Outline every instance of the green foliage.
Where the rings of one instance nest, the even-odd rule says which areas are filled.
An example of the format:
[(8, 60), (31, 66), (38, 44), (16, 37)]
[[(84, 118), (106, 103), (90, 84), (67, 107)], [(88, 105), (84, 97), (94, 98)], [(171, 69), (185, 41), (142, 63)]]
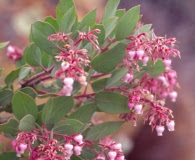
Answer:
[(1, 42), (0, 45), (0, 49), (2, 49), (8, 45), (9, 43), (9, 41), (5, 42)]
[(0, 124), (0, 129), (2, 132), (14, 135), (17, 134), (18, 130), (18, 128), (19, 122), (17, 120), (13, 119), (9, 119), (6, 123), (2, 124)]
[(104, 78), (97, 80), (92, 83), (91, 85), (94, 92), (97, 92), (103, 90), (106, 86), (108, 79), (109, 78)]
[(72, 97), (60, 96), (55, 98), (50, 98), (44, 107), (42, 113), (42, 120), (44, 124), (54, 124), (64, 117), (72, 108), (74, 104), (73, 102), (73, 98)]
[(115, 114), (124, 113), (129, 112), (129, 108), (127, 106), (128, 98), (124, 96), (121, 94), (113, 92), (107, 91), (103, 91), (98, 93), (97, 93), (95, 97), (96, 103), (98, 108), (102, 111), (106, 113)]
[(10, 90), (7, 89), (0, 91), (0, 106), (5, 107), (10, 104), (11, 104), (11, 101), (13, 96), (13, 92)]
[(115, 68), (125, 55), (125, 49), (126, 45), (122, 43), (120, 43), (118, 44), (109, 50), (101, 54), (96, 57), (95, 57), (91, 63), (92, 66), (94, 70), (98, 71), (96, 72), (104, 73), (108, 73), (115, 69)]
[(31, 114), (34, 118), (35, 119), (37, 118), (38, 114), (38, 109), (33, 98), (26, 94), (20, 91), (19, 91), (15, 93), (12, 100), (12, 107), (14, 114), (16, 117), (16, 118), (20, 120), (28, 114)]
[(7, 153), (0, 154), (0, 159), (3, 160), (19, 160), (19, 157), (17, 157), (15, 152), (5, 152)]
[(20, 131), (30, 131), (34, 129), (35, 127), (35, 120), (33, 116), (29, 114), (27, 115), (20, 120), (18, 128)]
[(93, 126), (88, 132), (86, 136), (87, 139), (90, 140), (95, 141), (100, 140), (100, 139), (113, 133), (120, 128), (120, 126), (124, 123), (119, 121), (118, 122), (114, 121), (112, 122), (106, 122)]

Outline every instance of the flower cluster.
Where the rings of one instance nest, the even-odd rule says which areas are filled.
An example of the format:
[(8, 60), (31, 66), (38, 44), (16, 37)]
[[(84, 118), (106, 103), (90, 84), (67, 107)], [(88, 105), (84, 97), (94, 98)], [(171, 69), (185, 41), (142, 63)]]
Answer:
[(15, 46), (11, 46), (11, 45), (7, 47), (7, 56), (11, 59), (15, 61), (16, 61), (22, 58), (23, 52), (21, 49)]

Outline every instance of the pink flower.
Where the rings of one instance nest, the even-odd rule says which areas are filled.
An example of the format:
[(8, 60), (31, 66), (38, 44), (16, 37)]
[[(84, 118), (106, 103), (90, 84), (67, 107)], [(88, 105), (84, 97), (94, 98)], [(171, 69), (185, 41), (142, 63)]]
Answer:
[(117, 156), (117, 152), (113, 151), (109, 151), (108, 154), (109, 160), (115, 160), (116, 156)]
[(157, 126), (156, 127), (157, 135), (160, 136), (162, 136), (165, 129), (164, 126), (159, 125)]
[(75, 141), (78, 142), (79, 145), (83, 143), (83, 137), (80, 133), (80, 135), (76, 135), (74, 138)]
[(134, 107), (136, 114), (142, 114), (142, 110), (143, 106), (140, 104), (136, 104)]
[(166, 125), (169, 131), (174, 131), (175, 129), (175, 124), (174, 120), (172, 120), (168, 122), (167, 121)]
[(13, 46), (9, 45), (7, 48), (7, 56), (11, 59), (15, 61), (16, 61), (22, 58), (23, 53), (21, 49), (15, 46)]
[(74, 147), (74, 151), (76, 155), (80, 155), (82, 150), (81, 146), (77, 145)]
[(172, 102), (175, 102), (177, 97), (177, 92), (175, 91), (173, 91), (169, 93), (169, 97), (170, 97)]

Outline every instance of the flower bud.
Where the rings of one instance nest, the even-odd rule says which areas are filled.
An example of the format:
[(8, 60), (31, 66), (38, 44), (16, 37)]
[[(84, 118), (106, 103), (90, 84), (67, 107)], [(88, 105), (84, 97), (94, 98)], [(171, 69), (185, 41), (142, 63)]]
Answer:
[(62, 70), (64, 71), (69, 68), (70, 64), (68, 62), (64, 61), (61, 63)]
[(121, 150), (122, 146), (121, 143), (115, 143), (117, 144), (113, 144), (111, 147), (112, 149)]
[(74, 140), (80, 144), (84, 143), (83, 142), (83, 137), (80, 133), (80, 135), (76, 135), (74, 138)]
[(80, 76), (79, 78), (79, 82), (82, 83), (80, 84), (86, 86), (87, 84), (86, 80), (86, 76)]
[(175, 91), (173, 91), (169, 93), (169, 97), (170, 97), (172, 102), (175, 102), (177, 97), (177, 92)]
[(124, 160), (125, 157), (124, 156), (120, 156), (115, 159), (117, 160)]
[(134, 51), (129, 51), (128, 53), (130, 57), (130, 60), (133, 60), (135, 56), (136, 52)]
[(164, 59), (163, 62), (165, 66), (165, 67), (167, 70), (170, 66), (172, 61), (169, 59)]
[(128, 105), (128, 106), (131, 111), (134, 107), (134, 103), (129, 102)]
[(140, 104), (135, 105), (134, 107), (136, 114), (142, 114), (142, 110), (143, 106)]
[(169, 131), (174, 131), (175, 129), (174, 130), (175, 126), (175, 122), (172, 120), (171, 121), (166, 123), (166, 125)]
[(74, 147), (75, 156), (76, 154), (77, 156), (81, 154), (82, 148), (81, 147), (77, 145), (77, 146)]
[(115, 159), (117, 155), (118, 154), (114, 151), (110, 151), (108, 152), (108, 156), (110, 159), (108, 160), (115, 160)]
[(142, 59), (143, 66), (147, 66), (148, 60), (149, 62), (149, 57), (148, 56), (144, 56)]
[(64, 85), (62, 91), (61, 92), (67, 96), (71, 96), (71, 95), (73, 88), (72, 86), (68, 86)]
[(66, 143), (64, 146), (65, 149), (69, 152), (73, 150), (73, 145), (69, 143)]
[(156, 127), (157, 135), (160, 136), (162, 136), (165, 129), (164, 126), (159, 125), (157, 126)]
[(142, 59), (142, 58), (144, 54), (144, 50), (140, 50), (142, 49), (138, 50), (137, 49), (136, 53), (138, 57), (138, 59)]
[(64, 84), (67, 86), (72, 86), (74, 82), (74, 79), (70, 77), (66, 77), (68, 78), (64, 78)]

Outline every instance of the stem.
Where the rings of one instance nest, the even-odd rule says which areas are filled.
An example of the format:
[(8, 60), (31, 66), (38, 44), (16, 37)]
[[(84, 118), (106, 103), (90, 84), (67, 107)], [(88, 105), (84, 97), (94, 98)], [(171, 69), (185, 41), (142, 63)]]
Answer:
[(98, 78), (103, 76), (110, 75), (108, 74), (95, 74), (90, 77), (92, 78)]
[(101, 48), (101, 52), (104, 52), (108, 50), (110, 45), (118, 40), (114, 39), (111, 39), (113, 40), (108, 39), (108, 43), (109, 42), (104, 48)]
[(92, 93), (88, 94), (84, 94), (75, 96), (72, 96), (77, 99), (79, 98), (88, 97), (86, 98), (91, 98), (91, 96), (93, 96), (97, 93)]

